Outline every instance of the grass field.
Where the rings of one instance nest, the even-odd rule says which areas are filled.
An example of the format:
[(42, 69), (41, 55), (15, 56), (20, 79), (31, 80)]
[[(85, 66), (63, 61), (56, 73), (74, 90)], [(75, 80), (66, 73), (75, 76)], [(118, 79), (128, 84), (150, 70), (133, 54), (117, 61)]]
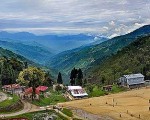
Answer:
[(114, 119), (115, 120), (138, 120), (140, 114), (140, 120), (150, 120), (150, 113), (149, 109), (150, 105), (149, 101), (150, 97), (150, 88), (142, 88), (138, 90), (133, 90), (125, 92), (103, 96), (99, 97), (95, 97), (87, 99), (79, 100), (63, 103), (62, 104), (67, 107), (71, 107), (84, 110), (91, 113), (103, 116), (108, 116)]
[(11, 99), (7, 99), (3, 101), (0, 103), (0, 107), (5, 107), (11, 105), (15, 103), (19, 100), (19, 97), (16, 95), (9, 95), (7, 96), (13, 98)]
[(34, 104), (38, 106), (42, 106), (53, 105), (61, 102), (65, 102), (66, 100), (63, 96), (62, 94), (54, 93), (53, 93), (49, 96), (51, 97), (46, 98), (42, 97), (40, 97), (40, 100), (36, 100), (31, 103)]

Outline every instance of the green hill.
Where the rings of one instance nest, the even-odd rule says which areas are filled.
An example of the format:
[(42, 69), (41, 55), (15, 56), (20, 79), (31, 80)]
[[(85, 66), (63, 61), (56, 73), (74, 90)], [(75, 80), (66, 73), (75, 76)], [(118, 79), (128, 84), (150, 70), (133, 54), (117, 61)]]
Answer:
[(29, 60), (22, 56), (12, 52), (12, 51), (5, 49), (1, 47), (0, 48), (0, 57), (5, 57), (3, 56), (10, 58), (15, 58), (21, 61), (26, 62), (27, 62), (32, 65), (37, 65), (35, 63)]
[(61, 53), (52, 58), (48, 63), (48, 67), (49, 66), (52, 68), (54, 68), (60, 71), (68, 74), (71, 70), (71, 69), (75, 67), (78, 68), (85, 70), (88, 68), (92, 68), (96, 66), (106, 59), (107, 58), (111, 56), (113, 54), (115, 54), (124, 47), (129, 45), (132, 42), (136, 40), (139, 36), (143, 36), (149, 34), (150, 32), (150, 25), (146, 25), (128, 34), (113, 38), (100, 44), (90, 46), (82, 47), (68, 51)]
[(110, 84), (113, 80), (117, 80), (120, 77), (125, 74), (136, 73), (142, 73), (144, 74), (146, 79), (150, 79), (150, 42), (150, 35), (144, 37), (142, 37), (138, 39), (134, 42), (132, 43), (128, 46), (124, 48), (115, 55), (108, 59), (100, 65), (96, 66), (98, 67), (93, 68), (88, 71), (89, 74), (94, 76), (95, 79), (102, 80), (106, 80), (107, 84)]
[(10, 50), (18, 54), (23, 56), (28, 59), (40, 64), (45, 64), (45, 62), (51, 58), (52, 54), (48, 49), (43, 47), (39, 45), (33, 45), (17, 42), (12, 41), (14, 40), (9, 40), (9, 41), (6, 39), (1, 39), (0, 37), (0, 47)]

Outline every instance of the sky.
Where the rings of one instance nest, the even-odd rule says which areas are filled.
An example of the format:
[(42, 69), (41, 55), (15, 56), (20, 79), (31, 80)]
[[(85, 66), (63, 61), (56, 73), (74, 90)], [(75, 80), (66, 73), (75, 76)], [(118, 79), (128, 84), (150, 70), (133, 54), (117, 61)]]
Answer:
[(38, 34), (78, 34), (82, 33), (91, 35), (92, 34), (101, 35), (106, 36), (111, 38), (120, 35), (128, 33), (142, 26), (150, 23), (150, 0), (0, 0), (0, 31), (19, 32), (24, 31), (33, 33)]

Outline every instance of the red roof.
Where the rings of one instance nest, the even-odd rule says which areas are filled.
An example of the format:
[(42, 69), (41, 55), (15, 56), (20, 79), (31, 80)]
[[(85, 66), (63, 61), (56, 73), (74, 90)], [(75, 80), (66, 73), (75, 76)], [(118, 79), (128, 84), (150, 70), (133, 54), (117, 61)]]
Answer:
[[(25, 94), (31, 94), (33, 91), (32, 87), (29, 88), (25, 90)], [(40, 94), (40, 91), (36, 88), (35, 92), (36, 94)]]
[(4, 85), (3, 88), (18, 88), (22, 87), (18, 84), (12, 84), (8, 85)]
[(40, 91), (45, 91), (49, 88), (46, 86), (40, 86), (36, 88)]

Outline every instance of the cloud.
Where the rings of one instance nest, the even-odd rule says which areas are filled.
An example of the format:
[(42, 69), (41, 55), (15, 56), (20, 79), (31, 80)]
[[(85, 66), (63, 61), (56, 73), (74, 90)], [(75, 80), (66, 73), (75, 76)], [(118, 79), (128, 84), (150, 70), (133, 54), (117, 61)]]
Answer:
[(114, 21), (110, 21), (109, 24), (111, 26), (115, 26), (115, 22)]
[(125, 34), (133, 28), (139, 27), (144, 24), (150, 24), (150, 15), (149, 17), (150, 9), (150, 0), (120, 0), (122, 1), (114, 0), (109, 0), (105, 1), (101, 0), (48, 0), (1, 0), (0, 9), (0, 30), (23, 31), (27, 31), (35, 33), (44, 33), (42, 34), (49, 33), (63, 33), (84, 33), (99, 34), (103, 34), (109, 36), (113, 35), (114, 33), (119, 34)]

